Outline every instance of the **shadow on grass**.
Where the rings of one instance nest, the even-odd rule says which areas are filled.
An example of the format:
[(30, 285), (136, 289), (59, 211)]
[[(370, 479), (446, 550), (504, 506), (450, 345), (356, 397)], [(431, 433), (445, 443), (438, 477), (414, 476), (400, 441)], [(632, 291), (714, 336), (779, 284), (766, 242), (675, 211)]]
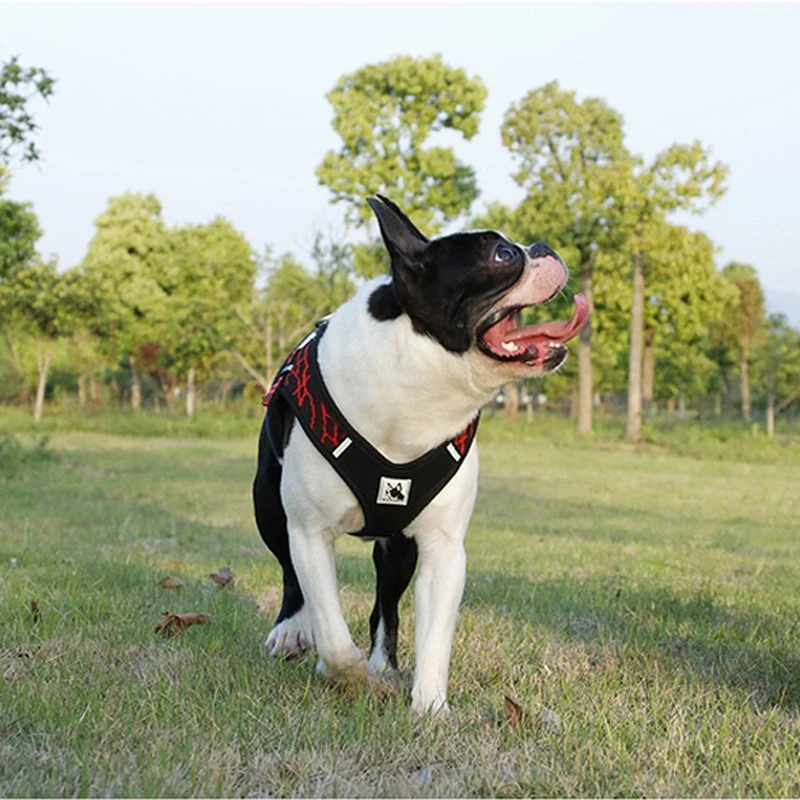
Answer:
[(642, 657), (745, 692), (750, 700), (768, 709), (776, 705), (795, 709), (800, 707), (800, 639), (797, 622), (790, 624), (761, 610), (726, 607), (708, 588), (680, 594), (668, 586), (644, 586), (627, 582), (620, 576), (590, 579), (564, 578), (539, 581), (504, 574), (474, 573), (469, 575), (463, 606), (475, 609), (485, 606), (523, 623), (548, 628), (558, 637), (580, 641), (590, 647), (612, 647), (626, 658)]

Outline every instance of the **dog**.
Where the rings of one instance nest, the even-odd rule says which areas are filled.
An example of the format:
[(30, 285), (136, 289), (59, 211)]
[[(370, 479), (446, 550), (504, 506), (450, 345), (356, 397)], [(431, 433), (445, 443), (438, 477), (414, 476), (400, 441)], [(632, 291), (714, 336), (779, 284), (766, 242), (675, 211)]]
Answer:
[[(504, 383), (554, 373), (567, 359), (567, 341), (577, 335), (589, 318), (589, 302), (577, 294), (571, 320), (516, 328), (517, 311), (552, 300), (565, 286), (569, 272), (560, 257), (543, 242), (525, 248), (495, 230), (481, 230), (427, 239), (394, 202), (380, 195), (367, 201), (375, 214), (390, 261), (389, 273), (366, 283), (291, 353), (264, 402), (269, 408), (260, 434), (257, 472), (253, 491), (258, 532), (283, 568), (283, 605), (265, 644), (273, 657), (291, 657), (313, 645), (318, 655), (317, 672), (339, 682), (390, 674), (397, 669), (398, 603), (420, 562), (415, 587), (415, 664), (410, 707), (417, 714), (447, 710), (447, 688), (452, 644), (466, 577), (464, 542), (478, 487), (478, 450), (471, 443), (480, 409)], [(372, 539), (377, 578), (376, 601), (370, 619), (371, 645), (368, 657), (352, 640), (338, 600), (333, 541), (346, 532)], [(422, 491), (418, 469), (435, 472)], [(351, 473), (340, 473), (338, 460), (354, 462)], [(314, 379), (307, 362), (313, 358), (317, 366)]]

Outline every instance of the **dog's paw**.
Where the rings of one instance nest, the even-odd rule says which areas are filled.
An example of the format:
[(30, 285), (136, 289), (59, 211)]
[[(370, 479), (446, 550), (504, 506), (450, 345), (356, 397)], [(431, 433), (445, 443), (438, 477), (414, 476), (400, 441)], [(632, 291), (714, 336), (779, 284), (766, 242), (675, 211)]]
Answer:
[(368, 664), (369, 675), (374, 678), (379, 679), (390, 679), (396, 677), (397, 670), (392, 666), (384, 652), (380, 649), (375, 649), (369, 657)]
[(301, 609), (297, 613), (275, 625), (269, 634), (265, 643), (271, 657), (286, 659), (299, 655), (311, 646), (312, 642), (310, 627), (305, 607)]
[(365, 681), (369, 674), (367, 661), (363, 651), (353, 646), (351, 649), (325, 659), (320, 658), (317, 664), (317, 673), (327, 679), (339, 683), (359, 683)]
[(430, 713), (441, 714), (448, 714), (450, 710), (445, 696), (439, 693), (435, 693), (431, 695), (427, 695), (413, 688), (411, 709), (412, 713), (419, 716)]

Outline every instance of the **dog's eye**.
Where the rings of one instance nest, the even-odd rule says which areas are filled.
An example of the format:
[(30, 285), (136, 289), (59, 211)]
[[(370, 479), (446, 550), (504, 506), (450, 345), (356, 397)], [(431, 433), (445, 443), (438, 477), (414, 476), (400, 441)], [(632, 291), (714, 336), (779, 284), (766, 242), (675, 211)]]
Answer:
[(516, 253), (510, 246), (504, 245), (499, 245), (496, 250), (494, 258), (496, 262), (503, 263), (508, 263), (512, 261), (516, 258)]

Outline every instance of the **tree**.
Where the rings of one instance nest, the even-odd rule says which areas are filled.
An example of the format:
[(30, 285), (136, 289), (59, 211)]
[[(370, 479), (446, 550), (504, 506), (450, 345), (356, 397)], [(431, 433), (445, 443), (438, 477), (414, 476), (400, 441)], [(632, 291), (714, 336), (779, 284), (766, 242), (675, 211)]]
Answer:
[(15, 202), (4, 197), (8, 188), (8, 177), (0, 164), (0, 282), (16, 269), (32, 262), (36, 255), (36, 244), (42, 233), (36, 215), (33, 211), (30, 204)]
[(763, 332), (765, 307), (764, 295), (756, 271), (753, 266), (731, 261), (722, 271), (723, 275), (737, 291), (727, 308), (721, 322), (723, 338), (733, 345), (738, 354), (741, 386), (741, 411), (743, 419), (750, 421), (751, 413), (749, 367), (752, 348)]
[(313, 268), (309, 271), (289, 252), (275, 259), (269, 250), (261, 260), (261, 279), (254, 289), (249, 303), (238, 308), (241, 329), (231, 353), (250, 376), (254, 378), (266, 393), (269, 387), (276, 369), (300, 337), (310, 330), (315, 322), (345, 302), (354, 292), (352, 257), (353, 247), (317, 232), (311, 251)]
[(159, 339), (164, 349), (164, 356), (180, 376), (185, 376), (187, 381), (186, 410), (189, 417), (194, 415), (198, 372), (207, 370), (212, 359), (232, 341), (236, 317), (236, 307), (242, 304), (250, 295), (255, 277), (256, 263), (250, 244), (225, 218), (217, 217), (206, 225), (188, 225), (168, 232), (168, 255), (157, 263), (154, 278), (166, 295), (165, 312), (159, 322)]
[(34, 263), (16, 270), (12, 277), (4, 281), (0, 287), (0, 316), (5, 320), (10, 320), (20, 329), (30, 332), (36, 340), (37, 386), (34, 408), (34, 418), (38, 421), (42, 417), (47, 381), (50, 369), (53, 345), (59, 338), (69, 335), (73, 330), (86, 302), (86, 288), (81, 276), (75, 271), (61, 275), (56, 271), (55, 264)]
[[(630, 350), (628, 370), (627, 440), (638, 441), (642, 421), (644, 330), (644, 310), (648, 273), (664, 262), (663, 258), (648, 259), (648, 253), (670, 247), (670, 228), (664, 227), (667, 213), (679, 210), (702, 213), (705, 203), (712, 204), (723, 195), (727, 168), (720, 163), (712, 163), (709, 154), (698, 141), (690, 145), (675, 144), (658, 154), (651, 165), (647, 165), (639, 158), (631, 159), (627, 190), (621, 189), (616, 198), (617, 211), (630, 234), (625, 249), (630, 253), (632, 266), (632, 311), (630, 321)], [(661, 281), (680, 277), (668, 266)]]
[(82, 269), (93, 284), (99, 300), (96, 306), (98, 314), (91, 322), (91, 328), (106, 353), (113, 358), (128, 360), (131, 373), (131, 407), (137, 410), (141, 404), (141, 371), (142, 347), (158, 340), (156, 332), (165, 317), (169, 287), (165, 283), (168, 244), (166, 227), (161, 217), (161, 204), (154, 194), (127, 193), (109, 198), (107, 209), (95, 220), (96, 231), (82, 263)]
[(0, 67), (0, 160), (8, 162), (14, 151), (21, 147), (23, 161), (36, 161), (41, 157), (33, 138), (38, 130), (27, 104), (36, 97), (46, 100), (53, 94), (55, 82), (44, 69), (36, 67), (22, 68), (16, 55)]
[[(614, 198), (621, 179), (620, 163), (624, 156), (622, 117), (601, 99), (587, 98), (579, 102), (575, 93), (564, 90), (554, 81), (532, 91), (507, 110), (502, 127), (502, 141), (520, 165), (513, 178), (526, 191), (526, 197), (514, 211), (491, 205), (486, 217), (492, 221), (500, 221), (509, 233), (521, 241), (545, 240), (557, 249), (577, 273), (580, 290), (592, 306), (593, 298), (593, 280), (598, 252), (616, 246), (620, 239), (614, 209)], [(578, 346), (578, 431), (586, 435), (592, 431), (592, 332), (594, 323), (590, 321), (581, 331)]]
[[(368, 65), (341, 78), (327, 96), (334, 110), (333, 128), (343, 141), (340, 149), (326, 154), (316, 173), (320, 183), (332, 190), (334, 203), (346, 202), (346, 220), (360, 229), (369, 225), (373, 218), (363, 198), (377, 192), (385, 193), (401, 205), (426, 232), (436, 233), (447, 222), (468, 210), (479, 194), (473, 169), (459, 161), (451, 148), (428, 145), (433, 134), (447, 130), (458, 132), (467, 140), (476, 135), (487, 92), (483, 82), (477, 77), (470, 78), (463, 69), (449, 67), (436, 55), (427, 59), (402, 56), (378, 64)], [(380, 272), (376, 247), (367, 245), (355, 257), (361, 274)]]
[(764, 337), (755, 347), (753, 357), (757, 381), (764, 390), (766, 405), (766, 420), (767, 432), (770, 437), (774, 436), (776, 415), (788, 407), (800, 397), (800, 333), (789, 325), (787, 318), (781, 314), (773, 314), (768, 317), (764, 329)]
[[(721, 315), (731, 291), (716, 268), (713, 242), (706, 236), (662, 220), (648, 226), (648, 235), (639, 241), (645, 255), (641, 276), (647, 278), (642, 308), (643, 348), (641, 374), (642, 399), (653, 400), (656, 387), (660, 397), (674, 397), (682, 392), (689, 395), (701, 393), (713, 369), (705, 351), (708, 329)], [(597, 272), (603, 276), (595, 291), (596, 327), (595, 335), (600, 367), (597, 383), (607, 391), (625, 392), (625, 385), (619, 378), (627, 374), (630, 364), (630, 331), (634, 296), (630, 289), (631, 253), (626, 249), (602, 251), (597, 257)], [(654, 384), (658, 362), (658, 387)]]

